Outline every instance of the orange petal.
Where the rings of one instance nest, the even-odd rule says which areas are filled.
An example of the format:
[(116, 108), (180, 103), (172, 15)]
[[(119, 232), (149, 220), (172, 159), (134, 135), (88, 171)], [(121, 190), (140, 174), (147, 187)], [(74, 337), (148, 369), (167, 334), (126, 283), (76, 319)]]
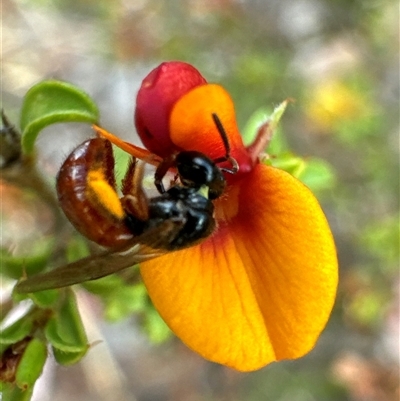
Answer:
[(325, 326), (334, 303), (338, 277), (336, 253), (331, 233), (324, 215), (316, 199), (306, 187), (287, 173), (264, 165), (258, 165), (246, 178), (232, 186), (227, 196), (216, 204), (219, 227), (213, 236), (198, 246), (170, 254), (142, 264), (141, 269), (143, 278), (155, 306), (169, 326), (184, 343), (207, 359), (244, 371), (256, 370), (275, 360), (299, 358), (311, 349)]
[(238, 163), (240, 167), (240, 172), (248, 172), (252, 166), (251, 158), (245, 148), (237, 126), (233, 101), (228, 93), (224, 88), (219, 85), (213, 84), (205, 84), (194, 88), (177, 100), (171, 112), (169, 121), (170, 129), (170, 137), (173, 143), (179, 148), (187, 150), (196, 150), (205, 154), (211, 158), (216, 159), (222, 157), (226, 154), (226, 150), (220, 134), (212, 117), (213, 113), (217, 114), (227, 135), (231, 150), (230, 154)]

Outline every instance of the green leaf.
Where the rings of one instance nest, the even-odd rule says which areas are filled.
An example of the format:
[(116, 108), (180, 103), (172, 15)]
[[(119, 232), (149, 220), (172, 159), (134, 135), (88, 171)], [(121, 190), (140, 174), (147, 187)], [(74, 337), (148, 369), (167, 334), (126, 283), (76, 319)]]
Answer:
[(245, 127), (241, 131), (242, 137), (245, 144), (246, 145), (250, 144), (254, 139), (258, 129), (261, 125), (267, 121), (271, 112), (268, 108), (263, 107), (256, 110), (250, 117), (247, 121)]
[(60, 293), (60, 291), (55, 289), (49, 289), (51, 290), (39, 291), (34, 293), (30, 293), (29, 296), (35, 304), (41, 308), (45, 309), (46, 308), (51, 308), (55, 306), (59, 299)]
[(46, 325), (45, 332), (46, 337), (50, 343), (54, 348), (64, 352), (75, 353), (80, 355), (79, 359), (84, 356), (89, 347), (86, 335), (78, 309), (74, 292), (70, 289), (65, 289), (65, 297), (59, 309)]
[(12, 255), (5, 249), (0, 249), (1, 269), (1, 274), (2, 274), (13, 279), (19, 279), (25, 274), (29, 276), (37, 274), (44, 270), (46, 268), (52, 249), (54, 241), (47, 238), (32, 244), (29, 255), (19, 256)]
[(47, 357), (47, 351), (45, 343), (39, 340), (40, 339), (33, 338), (29, 343), (23, 354), (18, 366), (16, 373), (16, 383), (19, 388), (26, 390), (33, 387), (34, 384), (41, 374)]
[(272, 157), (267, 160), (271, 165), (287, 172), (297, 178), (310, 188), (313, 191), (320, 191), (332, 188), (336, 182), (336, 176), (334, 171), (330, 164), (321, 159), (315, 158), (306, 159), (296, 156), (289, 152), (287, 152), (280, 156), (275, 158)]
[(124, 281), (120, 276), (116, 275), (111, 275), (95, 280), (83, 282), (82, 286), (88, 291), (103, 298), (112, 297), (118, 293), (122, 286), (127, 285)]
[(278, 125), (282, 116), (286, 109), (288, 103), (288, 99), (277, 106), (272, 112), (267, 108), (260, 108), (253, 113), (247, 122), (245, 127), (242, 131), (243, 142), (247, 145), (251, 144), (256, 136), (259, 128), (264, 124), (268, 123), (273, 134), (268, 147), (268, 153), (272, 155), (278, 155), (283, 152), (288, 150), (288, 145), (282, 133), (278, 128)]
[(301, 175), (305, 167), (305, 162), (301, 157), (296, 156), (289, 152), (288, 152), (276, 158), (270, 158), (269, 161), (271, 165), (275, 167), (285, 171), (297, 178)]
[(13, 384), (9, 383), (0, 383), (0, 394), (3, 398), (0, 397), (1, 400), (8, 401), (30, 401), (32, 396), (33, 390), (33, 388), (30, 388), (25, 391), (21, 389)]
[(335, 185), (336, 181), (336, 176), (334, 171), (330, 164), (321, 159), (313, 158), (305, 161), (304, 167), (297, 176), (298, 180), (299, 179), (313, 191), (321, 191), (326, 190), (331, 188)]
[(39, 82), (26, 93), (22, 106), (20, 123), (22, 134), (22, 148), (24, 153), (28, 155), (32, 153), (34, 149), (34, 143), (39, 132), (44, 128), (49, 125), (62, 122), (78, 122), (97, 123), (99, 116), (98, 108), (91, 98), (85, 92), (71, 84), (65, 82), (53, 80)]
[(68, 366), (79, 362), (85, 354), (86, 353), (78, 352), (66, 352), (59, 349), (53, 347), (53, 352), (55, 360), (60, 364), (66, 366)]
[(33, 326), (33, 321), (25, 316), (0, 331), (0, 344), (8, 346), (22, 340), (23, 339), (30, 334)]

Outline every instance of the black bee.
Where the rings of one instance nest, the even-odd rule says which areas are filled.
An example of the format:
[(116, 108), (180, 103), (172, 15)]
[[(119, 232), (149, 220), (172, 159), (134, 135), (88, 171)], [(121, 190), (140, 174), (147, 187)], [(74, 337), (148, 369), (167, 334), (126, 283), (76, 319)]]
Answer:
[[(225, 147), (225, 154), (214, 161), (202, 153), (195, 151), (181, 151), (161, 161), (155, 171), (155, 186), (160, 194), (149, 199), (142, 186), (144, 165), (132, 159), (122, 183), (122, 197), (117, 196), (114, 172), (114, 160), (110, 141), (99, 137), (88, 140), (73, 150), (60, 169), (57, 179), (57, 191), (60, 204), (67, 217), (79, 232), (89, 239), (108, 249), (96, 255), (92, 255), (43, 274), (32, 277), (17, 284), (16, 291), (22, 293), (62, 287), (100, 278), (136, 264), (162, 255), (166, 253), (195, 245), (211, 235), (215, 227), (213, 201), (223, 194), (226, 184), (223, 172), (234, 174), (238, 171), (238, 164), (230, 155), (230, 148), (227, 136), (217, 115), (211, 114)], [(166, 191), (163, 181), (170, 168), (176, 170), (175, 180)], [(219, 167), (218, 163), (229, 162), (231, 167)]]

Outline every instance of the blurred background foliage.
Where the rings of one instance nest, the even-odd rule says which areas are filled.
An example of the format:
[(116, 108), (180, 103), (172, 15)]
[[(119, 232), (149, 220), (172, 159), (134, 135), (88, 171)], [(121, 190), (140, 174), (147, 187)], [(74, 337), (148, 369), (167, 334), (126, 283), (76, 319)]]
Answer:
[[(86, 293), (79, 293), (78, 298), (89, 341), (103, 340), (77, 365), (66, 369), (49, 362), (36, 389), (35, 401), (92, 400), (182, 401), (254, 401), (263, 400), (286, 401), (393, 401), (399, 399), (399, 163), (398, 130), (399, 69), (398, 4), (395, 0), (173, 0), (167, 1), (145, 0), (2, 0), (2, 106), (11, 122), (17, 124), (23, 96), (30, 87), (42, 79), (53, 78), (69, 81), (83, 88), (99, 105), (102, 125), (116, 134), (137, 143), (132, 120), (135, 96), (141, 80), (149, 70), (164, 60), (180, 59), (194, 64), (209, 81), (224, 84), (235, 102), (239, 126), (244, 129), (253, 113), (260, 108), (271, 109), (286, 98), (294, 99), (282, 119), (280, 134), (293, 154), (308, 159), (325, 160), (310, 177), (318, 180), (318, 174), (325, 174), (324, 185), (310, 184), (323, 205), (336, 239), (341, 271), (339, 294), (332, 319), (316, 347), (308, 356), (296, 361), (274, 364), (254, 373), (243, 374), (206, 362), (175, 340), (159, 346), (152, 345), (138, 329), (140, 317), (130, 317), (111, 325), (104, 322), (102, 306)], [(10, 252), (15, 260), (35, 248), (39, 259), (48, 252), (49, 240), (65, 241), (71, 233), (58, 233), (58, 217), (53, 215), (48, 204), (18, 183), (2, 178), (0, 184), (2, 227), (2, 269)], [(44, 130), (37, 142), (39, 166), (46, 180), (52, 183), (61, 162), (73, 147), (91, 134), (88, 127), (64, 124)], [(110, 296), (105, 311), (105, 316), (114, 321), (130, 315), (148, 301), (139, 288), (116, 299)], [(168, 334), (155, 316), (145, 323), (158, 341)], [(9, 309), (8, 295), (13, 282), (3, 279), (2, 293), (2, 314)], [(89, 286), (91, 292), (108, 292), (106, 283)]]

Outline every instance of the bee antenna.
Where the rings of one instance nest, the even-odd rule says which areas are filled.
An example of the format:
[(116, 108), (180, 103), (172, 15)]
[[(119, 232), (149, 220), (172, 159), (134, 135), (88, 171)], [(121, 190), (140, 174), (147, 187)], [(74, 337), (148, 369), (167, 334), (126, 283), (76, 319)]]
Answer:
[(230, 156), (230, 150), (231, 152), (229, 140), (226, 132), (223, 126), (221, 121), (216, 113), (212, 113), (212, 117), (224, 145), (225, 151), (225, 156), (214, 160), (217, 163), (227, 161), (231, 163), (232, 167), (231, 169), (225, 168), (221, 168), (221, 170), (228, 173), (233, 174), (237, 173), (239, 169), (239, 166), (237, 162), (234, 158)]
[(215, 124), (217, 128), (223, 142), (226, 153), (226, 157), (229, 157), (230, 155), (230, 146), (228, 138), (225, 130), (223, 126), (221, 121), (216, 113), (212, 113), (212, 117)]

